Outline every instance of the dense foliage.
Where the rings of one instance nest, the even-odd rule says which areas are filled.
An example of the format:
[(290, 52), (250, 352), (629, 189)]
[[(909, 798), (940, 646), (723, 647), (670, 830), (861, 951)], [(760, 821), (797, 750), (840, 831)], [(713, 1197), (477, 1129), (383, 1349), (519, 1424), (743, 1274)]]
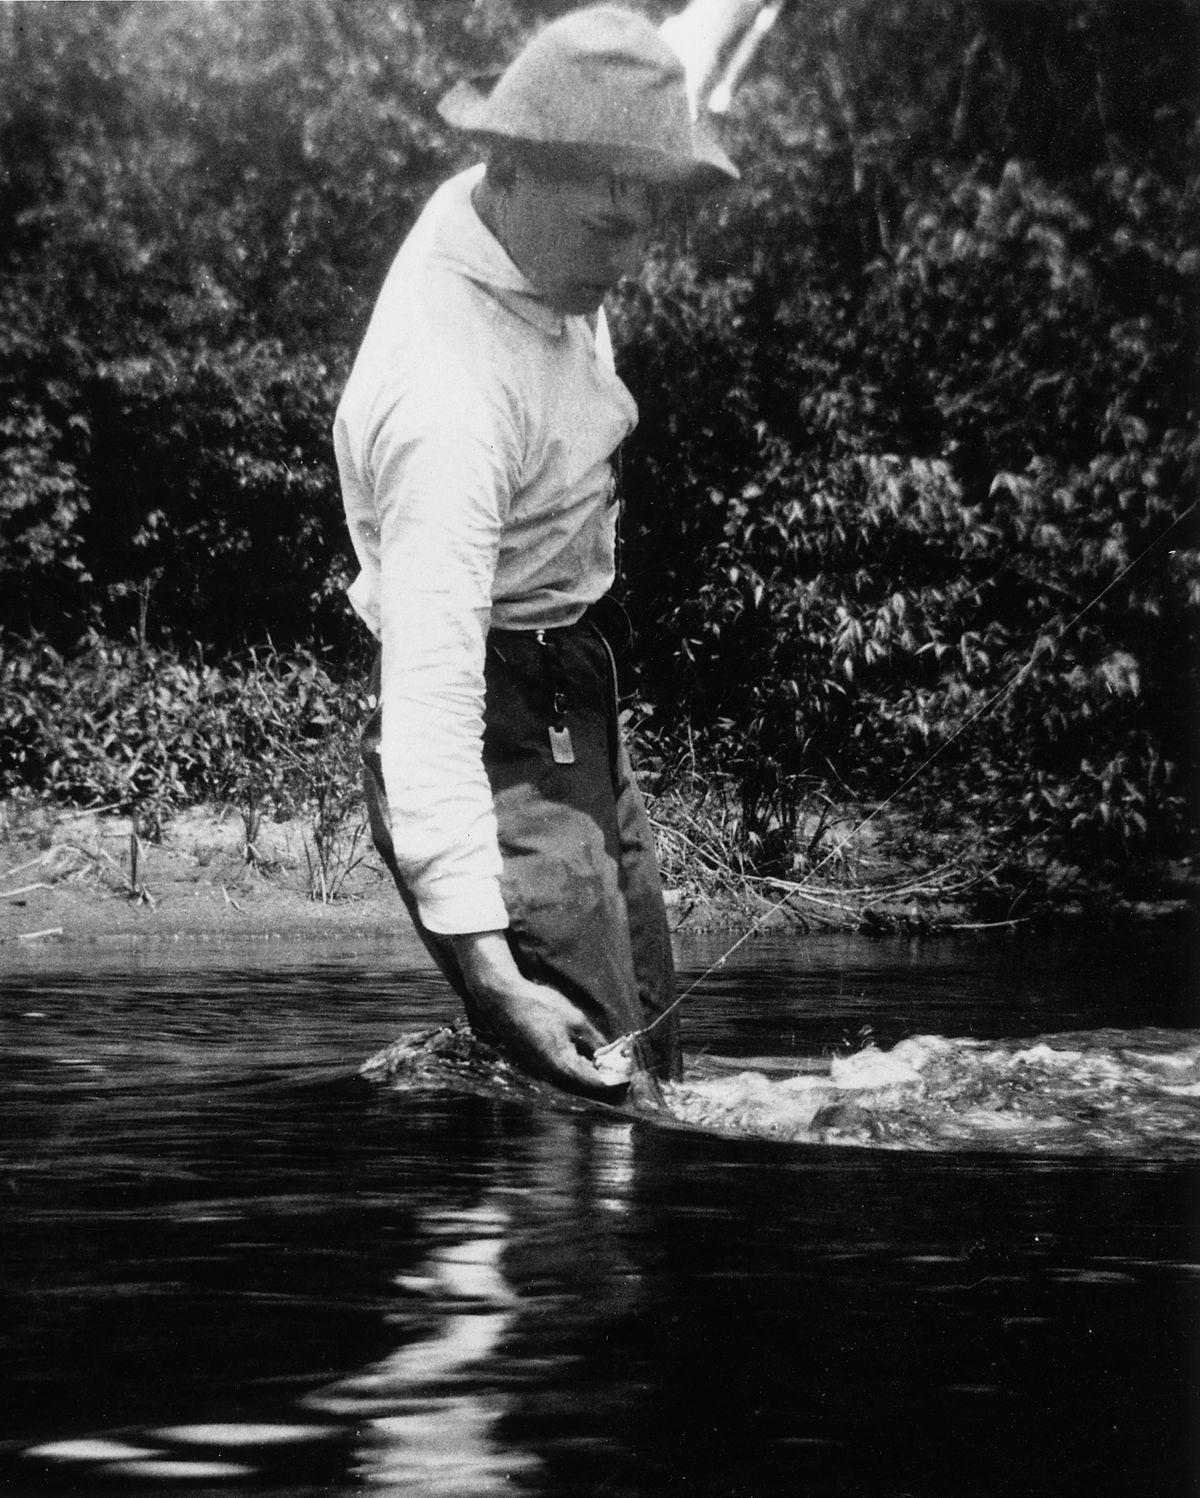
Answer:
[[(637, 626), (638, 709), (665, 775), (677, 741), (737, 774), (745, 837), (769, 867), (785, 861), (793, 820), (813, 788), (952, 804), (998, 836), (1093, 860), (1183, 849), (1196, 822), (1190, 725), (1197, 684), (1200, 547), (1192, 505), (1200, 472), (1193, 329), (1197, 277), (1195, 13), (1186, 1), (806, 0), (785, 10), (725, 130), (746, 177), (726, 200), (679, 214), (640, 284), (612, 308), (622, 370), (643, 411), (625, 459), (624, 600)], [(529, 26), (569, 5), (241, 0), (160, 6), (84, 3), (7, 6), (0, 15), (0, 624), (7, 632), (0, 779), (64, 796), (84, 794), (63, 765), (48, 766), (34, 723), (72, 668), (94, 686), (117, 657), (154, 676), (155, 650), (317, 644), (357, 667), (362, 643), (340, 593), (349, 563), (327, 430), (339, 387), (390, 255), (432, 185), (464, 157), (431, 108), (446, 81), (499, 63)], [(189, 776), (188, 736), (210, 732), (200, 666), (171, 789), (176, 797), (215, 793), (217, 782)], [(120, 728), (136, 758), (138, 723)], [(133, 631), (136, 651), (106, 643)]]
[(197, 651), (185, 657), (167, 648), (113, 641), (89, 634), (76, 648), (69, 663), (46, 639), (23, 641), (19, 650), (0, 646), (0, 735), (9, 792), (31, 786), (59, 802), (137, 812), (143, 832), (156, 836), (175, 809), (202, 801), (238, 805), (251, 817), (297, 815), (331, 795), (345, 801), (357, 784), (356, 726), (365, 711), (361, 698), (336, 682), (323, 661), (310, 650), (253, 649), (213, 664)]

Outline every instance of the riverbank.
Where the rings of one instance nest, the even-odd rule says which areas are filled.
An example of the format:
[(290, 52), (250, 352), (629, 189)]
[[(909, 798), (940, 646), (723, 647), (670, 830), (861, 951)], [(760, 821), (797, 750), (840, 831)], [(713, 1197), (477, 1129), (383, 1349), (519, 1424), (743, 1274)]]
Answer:
[[(140, 833), (132, 818), (103, 811), (72, 812), (20, 803), (0, 805), (0, 943), (347, 937), (383, 937), (406, 926), (390, 881), (360, 824), (349, 823), (325, 838), (300, 820), (250, 823), (233, 807), (193, 808), (176, 814), (154, 842)], [(944, 839), (919, 843), (893, 820), (882, 830), (855, 812), (827, 838), (835, 856), (790, 880), (749, 879), (686, 856), (680, 827), (667, 820), (658, 826), (671, 920), (676, 931), (743, 931), (755, 923), (775, 929), (901, 932), (920, 934), (1085, 920), (1112, 922), (1189, 922), (1196, 912), (1196, 888), (1190, 870), (1172, 865), (1135, 896), (1112, 897), (1064, 879), (1053, 900), (1016, 895), (989, 887), (984, 855)]]

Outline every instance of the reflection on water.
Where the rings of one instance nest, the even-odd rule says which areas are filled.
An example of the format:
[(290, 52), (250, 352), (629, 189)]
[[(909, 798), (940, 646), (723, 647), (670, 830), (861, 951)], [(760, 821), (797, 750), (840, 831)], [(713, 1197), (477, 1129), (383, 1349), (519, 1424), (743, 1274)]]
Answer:
[[(352, 1422), (357, 1431), (354, 1474), (385, 1490), (478, 1498), (512, 1491), (516, 1477), (529, 1482), (544, 1466), (536, 1452), (502, 1433), (500, 1423), (520, 1410), (514, 1393), (527, 1370), (521, 1345), (521, 1318), (535, 1311), (538, 1318), (570, 1323), (573, 1297), (518, 1285), (508, 1273), (520, 1273), (525, 1235), (551, 1202), (571, 1200), (587, 1211), (626, 1212), (634, 1172), (632, 1123), (598, 1123), (581, 1135), (565, 1120), (547, 1119), (530, 1144), (533, 1188), (541, 1199), (531, 1214), (526, 1210), (531, 1189), (495, 1188), (474, 1207), (430, 1214), (420, 1225), (431, 1246), (423, 1262), (395, 1279), (408, 1307), (397, 1319), (410, 1325), (422, 1308), (430, 1318), (430, 1330), (376, 1362), (305, 1397), (303, 1404), (317, 1413)], [(537, 1358), (539, 1379), (553, 1370), (566, 1386), (570, 1384), (569, 1357), (553, 1357), (544, 1345)], [(632, 1280), (624, 1277), (620, 1287), (623, 1311), (628, 1311)], [(614, 1310), (611, 1294), (598, 1304), (593, 1293), (592, 1312)], [(539, 1273), (546, 1273), (544, 1254), (539, 1254)]]
[(475, 1495), (918, 1495), (1185, 1494), (1194, 1474), (1189, 1407), (1197, 1261), (1193, 1216), (1200, 1053), (1185, 953), (819, 943), (756, 943), (752, 963), (722, 974), (684, 1031), (693, 1064), (664, 1124), (556, 1102), (542, 1090), (431, 1065), (398, 1090), (357, 1080), (360, 1061), (396, 1036), (453, 1018), (438, 981), (376, 949), (300, 960), (291, 952), (214, 971), (183, 960), (69, 972), (32, 961), (6, 975), (0, 1007), (5, 1084), (0, 1096), (0, 1362), (6, 1418), (0, 1452), (3, 1491)]
[(304, 1403), (318, 1412), (352, 1420), (360, 1433), (354, 1472), (375, 1485), (426, 1493), (485, 1497), (507, 1491), (513, 1476), (538, 1466), (536, 1455), (505, 1448), (494, 1431), (511, 1402), (503, 1390), (504, 1341), (518, 1313), (519, 1299), (500, 1267), (512, 1223), (501, 1199), (424, 1224), (435, 1246), (416, 1273), (397, 1277), (399, 1288), (424, 1296), (442, 1317), (430, 1335), (394, 1350), (377, 1363), (305, 1398)]

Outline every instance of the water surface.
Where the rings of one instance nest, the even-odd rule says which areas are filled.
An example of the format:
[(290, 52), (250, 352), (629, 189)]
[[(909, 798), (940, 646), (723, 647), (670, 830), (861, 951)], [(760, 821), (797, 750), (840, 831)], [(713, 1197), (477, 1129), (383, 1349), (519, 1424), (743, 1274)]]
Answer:
[[(360, 1081), (358, 1064), (397, 1035), (454, 1019), (443, 988), (409, 947), (255, 945), (142, 950), (12, 954), (1, 982), (0, 1260), (4, 1491), (350, 1494), (861, 1495), (1187, 1494), (1197, 1470), (1190, 1429), (1197, 1274), (1195, 986), (1185, 951), (1123, 942), (772, 940), (750, 942), (687, 1003), (684, 1032), (691, 1074), (666, 1124), (568, 1104), (499, 1076), (484, 1086), (436, 1069), (399, 1090)], [(721, 954), (716, 941), (682, 949), (685, 982)]]

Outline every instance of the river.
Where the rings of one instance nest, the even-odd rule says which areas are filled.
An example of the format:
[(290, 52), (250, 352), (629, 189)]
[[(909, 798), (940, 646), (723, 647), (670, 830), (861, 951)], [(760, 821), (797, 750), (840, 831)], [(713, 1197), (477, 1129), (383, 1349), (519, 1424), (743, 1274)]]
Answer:
[[(454, 1020), (444, 989), (408, 945), (278, 943), (6, 951), (0, 971), (0, 1187), (0, 1490), (17, 1493), (364, 1494), (772, 1498), (1191, 1494), (1200, 1471), (1194, 1429), (1200, 1072), (1194, 964), (1180, 944), (1151, 936), (1052, 940), (1007, 934), (923, 942), (836, 937), (754, 938), (688, 998), (683, 1025), (690, 1073), (659, 1120), (574, 1104), (505, 1073), (426, 1057), (393, 1083), (368, 1083), (357, 1068), (387, 1043)], [(685, 984), (719, 957), (723, 943), (691, 938), (678, 951)]]

